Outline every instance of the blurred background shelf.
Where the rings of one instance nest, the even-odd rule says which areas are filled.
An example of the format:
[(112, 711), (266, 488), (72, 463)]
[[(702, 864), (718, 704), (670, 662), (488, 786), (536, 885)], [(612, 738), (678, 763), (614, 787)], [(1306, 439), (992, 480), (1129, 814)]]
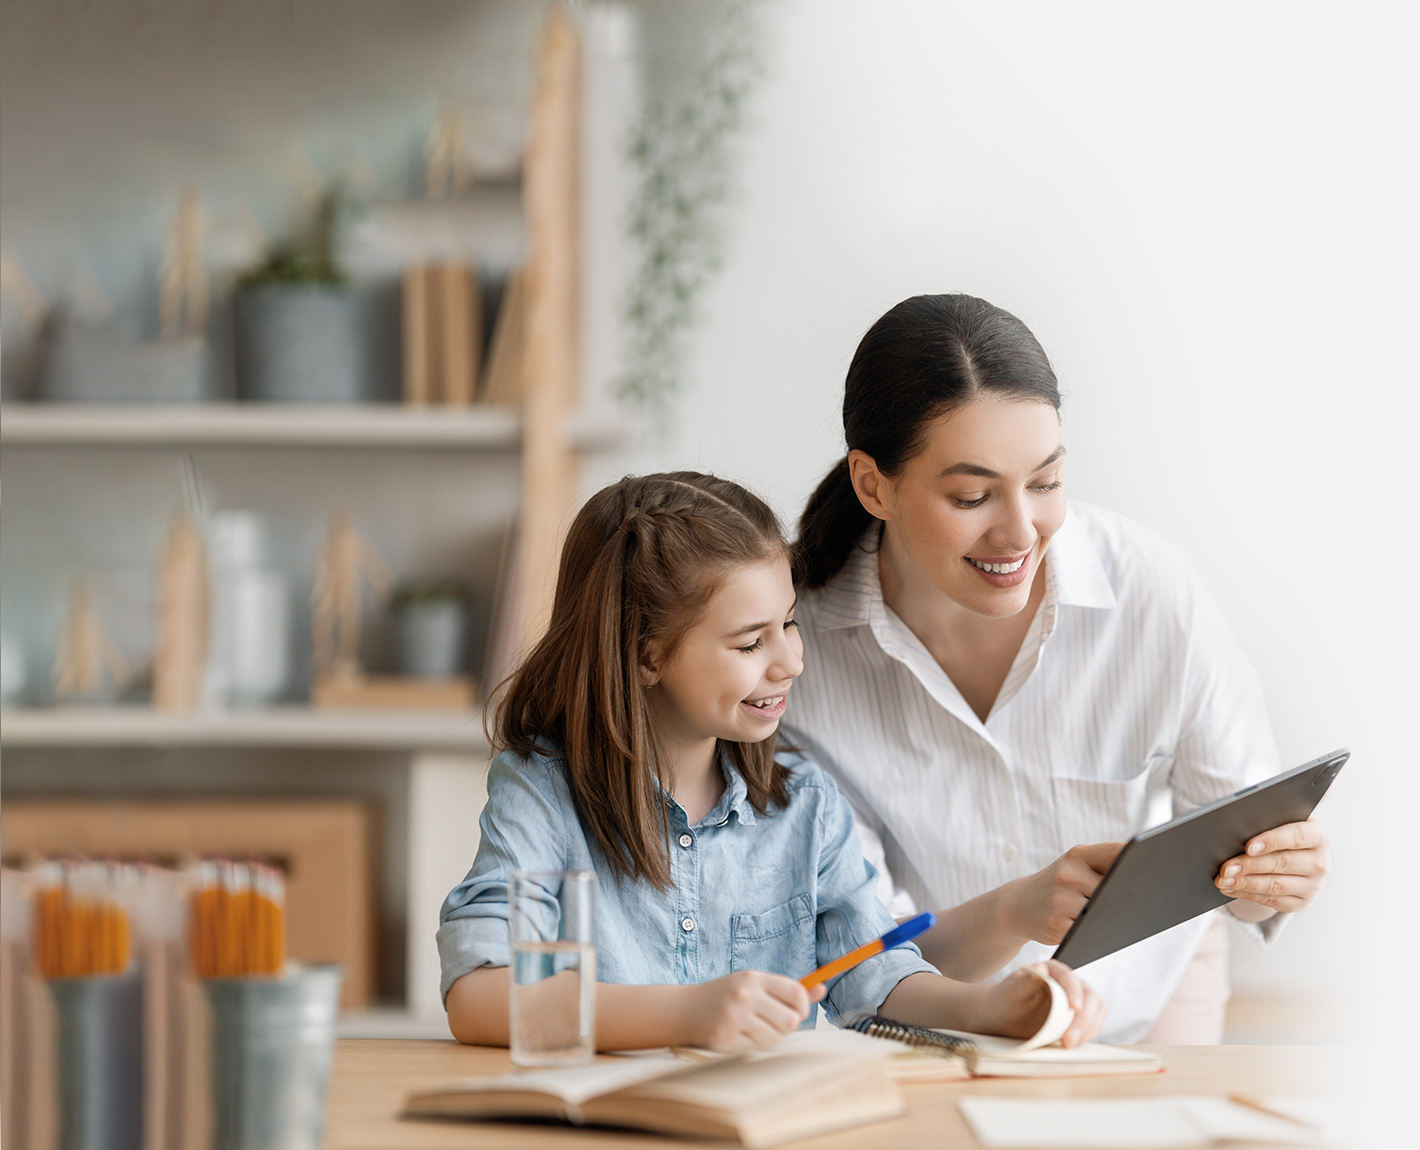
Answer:
[[(451, 408), (386, 405), (313, 406), (212, 403), (176, 406), (144, 405), (70, 405), (6, 404), (0, 407), (0, 443), (19, 446), (156, 445), (426, 447), (512, 449), (523, 443), (523, 422), (517, 410), (493, 407)], [(582, 451), (611, 450), (626, 444), (635, 430), (619, 413), (578, 410), (571, 412), (562, 425), (568, 447)]]
[(482, 754), (489, 750), (482, 731), (482, 713), (461, 711), (360, 711), (316, 710), (302, 705), (174, 716), (143, 707), (112, 707), (17, 708), (0, 714), (0, 744), (7, 748), (118, 747), (172, 747), (355, 748), (369, 750), (446, 750)]

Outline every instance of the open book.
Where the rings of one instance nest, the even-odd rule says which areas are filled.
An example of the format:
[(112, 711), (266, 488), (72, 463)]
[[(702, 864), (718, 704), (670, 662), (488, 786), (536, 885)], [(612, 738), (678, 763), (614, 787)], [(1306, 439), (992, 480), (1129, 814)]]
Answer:
[(852, 1028), (873, 1037), (891, 1040), (899, 1048), (894, 1059), (894, 1075), (900, 1079), (971, 1077), (1036, 1077), (1144, 1074), (1160, 1071), (1163, 1065), (1158, 1055), (1130, 1048), (1093, 1043), (1067, 1048), (1058, 1042), (1075, 1017), (1063, 989), (1038, 966), (1024, 968), (1047, 983), (1052, 996), (1048, 1016), (1034, 1035), (1023, 1041), (951, 1030), (917, 1027), (876, 1015), (859, 1022)]
[(770, 1147), (801, 1138), (899, 1116), (906, 1111), (904, 1101), (890, 1073), (891, 1050), (881, 1043), (841, 1044), (816, 1042), (813, 1032), (799, 1032), (768, 1052), (696, 1062), (669, 1054), (601, 1060), (587, 1067), (526, 1072), (490, 1078), (470, 1079), (411, 1095), (405, 1102), (404, 1117), (482, 1119), (530, 1118), (629, 1127), (670, 1135), (733, 1140), (747, 1147)]

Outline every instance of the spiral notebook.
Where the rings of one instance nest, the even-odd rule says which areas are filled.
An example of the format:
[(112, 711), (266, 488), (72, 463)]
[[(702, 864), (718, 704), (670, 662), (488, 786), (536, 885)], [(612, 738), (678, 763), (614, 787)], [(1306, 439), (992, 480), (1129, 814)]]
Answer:
[[(895, 1073), (900, 1079), (926, 1077), (1049, 1077), (1145, 1074), (1161, 1071), (1163, 1062), (1157, 1055), (1132, 1048), (1093, 1043), (1067, 1048), (1059, 1042), (1075, 1016), (1061, 987), (1038, 966), (1023, 968), (1047, 983), (1052, 998), (1047, 1017), (1035, 1034), (1023, 1041), (952, 1030), (919, 1027), (878, 1015), (860, 1021), (851, 1028), (865, 1034), (897, 1043), (903, 1048), (894, 1059)], [(945, 1058), (957, 1073), (932, 1073), (932, 1064), (940, 1066)]]
[[(1156, 1054), (1128, 1047), (1089, 1043), (1068, 1049), (1056, 1043), (1026, 1048), (1026, 1044), (991, 1036), (913, 1026), (882, 1016), (873, 1016), (856, 1023), (853, 1029), (872, 1037), (891, 1040), (905, 1047), (894, 1060), (894, 1073), (899, 1079), (950, 1077), (1052, 1077), (1145, 1074), (1161, 1071), (1163, 1062)], [(952, 1070), (934, 1071), (945, 1059)]]

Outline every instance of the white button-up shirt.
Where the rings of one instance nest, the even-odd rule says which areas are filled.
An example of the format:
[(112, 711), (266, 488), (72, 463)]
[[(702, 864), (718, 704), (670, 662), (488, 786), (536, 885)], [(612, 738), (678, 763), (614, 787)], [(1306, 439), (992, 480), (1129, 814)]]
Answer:
[[(880, 872), (880, 893), (896, 915), (959, 904), (1044, 867), (1074, 844), (1118, 840), (1278, 772), (1278, 757), (1259, 682), (1194, 571), (1173, 547), (1135, 523), (1097, 508), (1073, 502), (1045, 557), (1045, 596), (987, 719), (979, 718), (920, 640), (883, 601), (873, 529), (828, 586), (803, 595), (797, 615), (805, 642), (805, 670), (793, 692), (783, 735), (832, 773), (855, 808), (865, 853)], [(1089, 965), (1084, 974), (1110, 1008), (1103, 1041), (1132, 1042), (1143, 1036), (1174, 990), (1212, 920), (1206, 915)], [(1031, 942), (1018, 957), (1027, 963), (1050, 956), (1055, 947)], [(1284, 916), (1276, 916), (1257, 933), (1270, 939)]]

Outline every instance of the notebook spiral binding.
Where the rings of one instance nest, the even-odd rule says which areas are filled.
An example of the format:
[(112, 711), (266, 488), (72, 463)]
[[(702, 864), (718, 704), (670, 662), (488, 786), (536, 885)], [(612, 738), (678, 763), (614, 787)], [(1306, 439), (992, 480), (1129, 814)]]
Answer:
[(955, 1057), (963, 1060), (973, 1068), (978, 1054), (977, 1046), (968, 1039), (934, 1030), (905, 1023), (879, 1015), (873, 1015), (852, 1025), (850, 1029), (875, 1037), (893, 1040), (945, 1057)]

